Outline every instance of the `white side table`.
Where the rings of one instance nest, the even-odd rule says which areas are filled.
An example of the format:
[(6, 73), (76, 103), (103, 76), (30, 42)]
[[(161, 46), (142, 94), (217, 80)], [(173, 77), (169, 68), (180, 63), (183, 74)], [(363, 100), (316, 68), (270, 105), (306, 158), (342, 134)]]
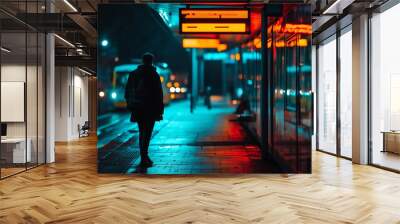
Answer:
[[(31, 148), (32, 142), (30, 138), (29, 137), (25, 143), (25, 138), (7, 138), (1, 140), (2, 147), (6, 146), (7, 147), (13, 147), (12, 150), (13, 151), (12, 156), (12, 162), (18, 164), (18, 163), (22, 163), (31, 162), (32, 153), (31, 152)], [(25, 146), (27, 142), (26, 152), (25, 150)]]

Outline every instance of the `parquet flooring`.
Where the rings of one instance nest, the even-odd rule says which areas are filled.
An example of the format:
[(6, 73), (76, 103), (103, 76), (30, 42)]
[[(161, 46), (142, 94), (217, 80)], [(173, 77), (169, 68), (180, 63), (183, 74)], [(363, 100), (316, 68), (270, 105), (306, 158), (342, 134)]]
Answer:
[(96, 171), (96, 141), (93, 137), (77, 142), (57, 145), (57, 163), (40, 167), (10, 178), (0, 181), (0, 223), (386, 223), (400, 223), (400, 175), (368, 166), (353, 165), (348, 161), (317, 152), (313, 154), (313, 175), (235, 175), (201, 176), (132, 176), (104, 174), (99, 176)]

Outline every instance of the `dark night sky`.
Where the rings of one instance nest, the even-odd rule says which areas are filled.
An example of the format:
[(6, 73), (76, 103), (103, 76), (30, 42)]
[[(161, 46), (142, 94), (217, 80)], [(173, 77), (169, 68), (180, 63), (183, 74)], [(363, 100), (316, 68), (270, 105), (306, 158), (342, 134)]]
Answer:
[(101, 5), (99, 11), (99, 20), (98, 27), (100, 36), (99, 40), (107, 39), (109, 42), (109, 47), (101, 49), (102, 61), (102, 66), (108, 66), (111, 64), (103, 62), (112, 61), (114, 57), (118, 56), (120, 60), (119, 63), (128, 63), (135, 58), (141, 58), (142, 53), (151, 52), (156, 56), (156, 62), (167, 62), (170, 66), (172, 71), (178, 73), (188, 73), (190, 66), (190, 61), (189, 54), (181, 47), (181, 43), (170, 29), (165, 24), (158, 14), (146, 5)]

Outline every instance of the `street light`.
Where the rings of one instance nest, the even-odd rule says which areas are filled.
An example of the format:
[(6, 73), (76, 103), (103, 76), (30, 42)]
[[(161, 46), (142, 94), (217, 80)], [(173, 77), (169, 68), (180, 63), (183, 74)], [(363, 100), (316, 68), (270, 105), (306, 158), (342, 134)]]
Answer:
[(105, 94), (105, 92), (104, 91), (100, 91), (99, 94), (99, 95), (100, 98), (104, 98)]
[(112, 99), (116, 99), (117, 97), (117, 93), (116, 92), (112, 92), (111, 97)]
[(109, 43), (108, 40), (105, 39), (101, 41), (101, 45), (104, 47), (107, 47)]

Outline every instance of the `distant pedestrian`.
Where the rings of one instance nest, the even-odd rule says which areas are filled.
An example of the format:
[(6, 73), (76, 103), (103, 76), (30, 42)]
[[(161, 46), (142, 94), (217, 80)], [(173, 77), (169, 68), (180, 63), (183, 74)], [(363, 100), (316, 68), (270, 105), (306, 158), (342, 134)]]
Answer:
[(251, 113), (251, 110), (250, 103), (249, 99), (246, 94), (243, 94), (240, 99), (240, 103), (238, 105), (236, 109), (235, 114), (244, 114), (246, 112)]
[(210, 109), (212, 108), (211, 101), (211, 88), (212, 87), (208, 86), (206, 88), (204, 99), (205, 104), (209, 110)]
[(154, 56), (149, 53), (145, 53), (142, 58), (143, 65), (141, 65), (135, 70), (129, 74), (129, 78), (125, 90), (125, 97), (128, 109), (131, 111), (131, 122), (137, 122), (139, 127), (139, 141), (141, 161), (139, 165), (146, 167), (152, 166), (153, 163), (148, 154), (148, 150), (155, 122), (163, 119), (164, 108), (162, 86), (159, 74), (157, 73), (156, 69), (153, 65)]

